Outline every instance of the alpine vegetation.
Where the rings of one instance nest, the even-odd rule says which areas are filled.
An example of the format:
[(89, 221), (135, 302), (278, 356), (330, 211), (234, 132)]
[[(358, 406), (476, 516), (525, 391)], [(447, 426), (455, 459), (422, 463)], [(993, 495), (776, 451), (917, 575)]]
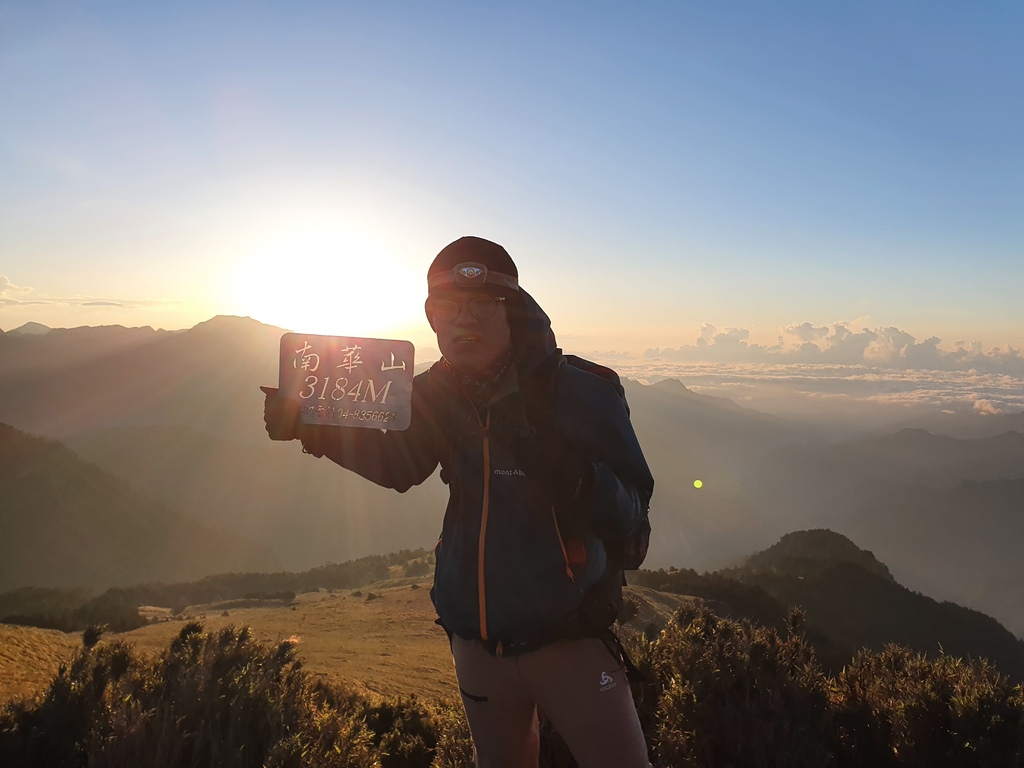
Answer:
[[(629, 645), (642, 677), (632, 687), (653, 763), (664, 768), (711, 768), (715, 766), (921, 768), (937, 766), (1012, 768), (1024, 765), (1024, 693), (986, 661), (970, 661), (943, 655), (931, 658), (899, 646), (859, 653), (838, 675), (825, 674), (804, 634), (804, 615), (794, 610), (781, 631), (743, 620), (726, 619), (700, 605), (682, 608), (663, 631), (638, 634)], [(0, 764), (12, 768), (103, 766), (108, 768), (217, 766), (244, 768), (315, 766), (365, 768), (453, 768), (472, 765), (472, 745), (458, 701), (377, 697), (323, 682), (304, 670), (293, 643), (259, 644), (247, 627), (208, 632), (196, 621), (184, 625), (168, 647), (155, 657), (145, 657), (123, 642), (105, 642), (95, 626), (83, 632), (83, 645), (35, 700), (8, 703), (0, 714)], [(548, 723), (541, 728), (541, 761), (552, 768), (570, 768), (577, 764)]]

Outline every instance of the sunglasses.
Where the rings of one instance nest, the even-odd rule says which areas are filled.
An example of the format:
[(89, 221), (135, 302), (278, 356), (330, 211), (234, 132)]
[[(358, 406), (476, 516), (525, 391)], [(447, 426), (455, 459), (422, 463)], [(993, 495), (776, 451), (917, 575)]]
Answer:
[(505, 297), (499, 296), (482, 296), (475, 297), (464, 303), (455, 300), (432, 297), (428, 298), (427, 307), (428, 313), (434, 318), (442, 322), (454, 322), (459, 317), (462, 307), (466, 306), (472, 316), (478, 320), (486, 320), (491, 318), (495, 315), (499, 302), (505, 301)]

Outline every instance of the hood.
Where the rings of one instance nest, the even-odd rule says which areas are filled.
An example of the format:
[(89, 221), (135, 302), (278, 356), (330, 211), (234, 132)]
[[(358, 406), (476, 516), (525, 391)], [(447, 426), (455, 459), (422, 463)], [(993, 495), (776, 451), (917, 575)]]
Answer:
[[(536, 370), (558, 350), (550, 319), (533, 297), (521, 288), (517, 294), (520, 299), (507, 308), (513, 346), (515, 351), (514, 364), (519, 380), (523, 380)], [(442, 357), (429, 370), (438, 377), (437, 381), (446, 381), (451, 386), (458, 385), (459, 377)]]
[(557, 351), (557, 345), (549, 317), (530, 294), (520, 287), (521, 303), (515, 306), (510, 316), (510, 321), (513, 342), (516, 348), (516, 365), (521, 379), (525, 377)]

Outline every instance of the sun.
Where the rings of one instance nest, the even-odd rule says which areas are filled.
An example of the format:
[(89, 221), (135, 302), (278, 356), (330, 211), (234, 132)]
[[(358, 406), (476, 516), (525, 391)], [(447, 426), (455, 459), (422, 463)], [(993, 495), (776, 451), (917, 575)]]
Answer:
[(395, 338), (397, 333), (424, 322), (422, 309), (426, 281), (386, 247), (370, 238), (347, 231), (325, 228), (295, 227), (282, 230), (242, 250), (230, 272), (227, 289), (228, 301), (234, 313), (247, 315), (266, 323), (301, 333), (378, 338)]

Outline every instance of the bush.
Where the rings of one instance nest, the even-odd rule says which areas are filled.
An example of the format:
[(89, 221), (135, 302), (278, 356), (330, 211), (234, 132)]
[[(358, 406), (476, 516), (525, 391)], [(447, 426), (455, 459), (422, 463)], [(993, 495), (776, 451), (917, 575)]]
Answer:
[(432, 565), (425, 559), (417, 559), (411, 561), (405, 566), (404, 573), (405, 577), (418, 577), (425, 576), (431, 573)]
[(11, 768), (99, 765), (118, 768), (206, 765), (230, 768), (287, 768), (307, 765), (368, 768), (377, 765), (360, 700), (330, 694), (305, 675), (289, 642), (271, 648), (257, 644), (248, 629), (228, 628), (216, 633), (205, 633), (197, 622), (185, 625), (167, 650), (154, 660), (142, 660), (124, 642), (84, 647), (56, 677), (37, 704), (8, 705), (0, 719), (0, 763)]
[(798, 630), (797, 620), (786, 637), (761, 626), (719, 618), (705, 607), (684, 608), (653, 643), (638, 646), (635, 659), (647, 678), (640, 709), (641, 722), (652, 744), (652, 755), (664, 766), (805, 766), (817, 768), (830, 764), (832, 752), (828, 688), (810, 647)]
[[(634, 638), (630, 653), (646, 679), (633, 687), (652, 759), (659, 766), (713, 768), (722, 766), (843, 768), (954, 767), (1019, 768), (1024, 765), (1024, 693), (984, 661), (964, 661), (942, 654), (935, 660), (894, 645), (878, 653), (863, 651), (835, 678), (824, 674), (803, 635), (803, 615), (792, 611), (781, 630), (717, 616), (705, 607), (682, 609), (663, 632)], [(293, 644), (261, 645), (246, 628), (208, 633), (192, 622), (155, 658), (139, 656), (128, 644), (103, 642), (98, 626), (83, 632), (83, 645), (36, 701), (8, 704), (0, 713), (0, 764), (6, 768), (103, 766), (107, 768), (200, 766), (291, 768), (301, 766), (399, 768), (455, 768), (472, 764), (472, 745), (460, 702), (367, 696), (320, 682), (302, 669)], [(549, 722), (541, 720), (541, 760), (549, 768), (572, 768), (576, 764)]]
[(941, 767), (1021, 766), (1024, 762), (1024, 695), (985, 661), (965, 661), (943, 654), (933, 660), (902, 647), (891, 645), (878, 654), (861, 652), (837, 678), (832, 698), (842, 725), (842, 735), (847, 753), (860, 764)]

